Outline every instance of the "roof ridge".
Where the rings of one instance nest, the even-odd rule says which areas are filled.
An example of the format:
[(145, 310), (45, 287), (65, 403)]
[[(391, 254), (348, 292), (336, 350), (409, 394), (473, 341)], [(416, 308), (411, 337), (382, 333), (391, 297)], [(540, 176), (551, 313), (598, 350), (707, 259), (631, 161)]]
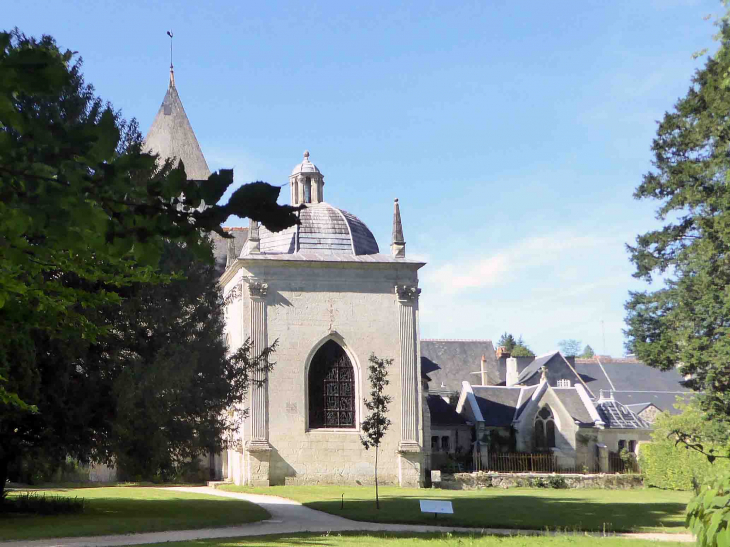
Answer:
[(466, 342), (488, 342), (492, 343), (492, 339), (442, 339), (432, 338), (434, 339), (421, 338), (421, 342)]

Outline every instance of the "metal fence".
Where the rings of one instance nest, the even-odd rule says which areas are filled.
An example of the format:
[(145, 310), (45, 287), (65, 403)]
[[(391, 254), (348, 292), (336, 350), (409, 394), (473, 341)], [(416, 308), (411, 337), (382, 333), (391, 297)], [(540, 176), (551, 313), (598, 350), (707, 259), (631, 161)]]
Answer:
[[(593, 474), (601, 472), (599, 459), (597, 457), (588, 462), (572, 467), (558, 464), (556, 456), (548, 453), (491, 453), (482, 458), (474, 457), (474, 470), (481, 471), (507, 473), (557, 473), (580, 474)], [(632, 456), (623, 458), (617, 453), (610, 452), (608, 460), (608, 472), (624, 474), (640, 473), (640, 469), (636, 458)]]

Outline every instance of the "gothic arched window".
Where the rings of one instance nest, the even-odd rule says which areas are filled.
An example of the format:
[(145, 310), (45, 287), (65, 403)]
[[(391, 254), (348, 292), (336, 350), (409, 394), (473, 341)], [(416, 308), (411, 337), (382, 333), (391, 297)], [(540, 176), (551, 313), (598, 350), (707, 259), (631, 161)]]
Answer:
[(538, 449), (552, 448), (556, 446), (556, 433), (554, 417), (552, 412), (549, 406), (545, 406), (540, 409), (535, 418), (534, 429), (535, 447)]
[(309, 368), (308, 386), (309, 404), (309, 428), (355, 428), (355, 377), (353, 365), (343, 348), (334, 341), (329, 340), (315, 353)]

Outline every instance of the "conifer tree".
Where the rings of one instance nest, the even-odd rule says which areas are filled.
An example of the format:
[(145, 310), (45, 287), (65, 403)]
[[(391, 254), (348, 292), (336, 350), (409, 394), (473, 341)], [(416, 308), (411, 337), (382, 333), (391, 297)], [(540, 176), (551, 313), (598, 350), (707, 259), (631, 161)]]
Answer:
[(691, 375), (688, 384), (700, 392), (703, 407), (711, 417), (727, 419), (730, 415), (730, 266), (730, 65), (730, 26), (722, 19), (718, 36), (720, 48), (695, 74), (687, 94), (663, 117), (652, 145), (654, 168), (644, 176), (634, 195), (636, 199), (658, 200), (657, 218), (664, 224), (661, 228), (638, 235), (635, 244), (627, 246), (636, 269), (634, 276), (649, 282), (658, 277), (665, 279), (662, 289), (631, 292), (627, 305), (627, 349), (649, 365), (665, 370), (677, 367), (683, 375)]

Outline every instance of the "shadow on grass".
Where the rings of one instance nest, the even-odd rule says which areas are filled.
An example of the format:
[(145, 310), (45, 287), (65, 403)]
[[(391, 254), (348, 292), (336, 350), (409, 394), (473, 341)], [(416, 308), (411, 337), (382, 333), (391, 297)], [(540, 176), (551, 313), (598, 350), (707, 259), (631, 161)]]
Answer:
[(81, 514), (52, 515), (46, 516), (27, 514), (0, 514), (0, 536), (4, 539), (31, 539), (49, 537), (67, 537), (193, 529), (243, 524), (269, 518), (269, 513), (256, 505), (244, 501), (227, 499), (185, 499), (173, 497), (162, 499), (148, 499), (132, 497), (86, 497), (85, 502), (85, 511)]
[[(591, 502), (585, 499), (566, 497), (556, 499), (536, 496), (449, 497), (447, 493), (434, 495), (432, 491), (424, 491), (422, 495), (404, 495), (397, 498), (381, 497), (381, 510), (376, 510), (374, 500), (345, 500), (344, 510), (340, 508), (340, 500), (306, 502), (308, 507), (354, 520), (393, 523), (542, 530), (612, 532), (659, 531), (680, 532), (685, 531), (684, 520), (685, 504), (676, 502), (608, 503)], [(418, 499), (430, 499), (452, 500), (454, 515), (421, 514)]]

